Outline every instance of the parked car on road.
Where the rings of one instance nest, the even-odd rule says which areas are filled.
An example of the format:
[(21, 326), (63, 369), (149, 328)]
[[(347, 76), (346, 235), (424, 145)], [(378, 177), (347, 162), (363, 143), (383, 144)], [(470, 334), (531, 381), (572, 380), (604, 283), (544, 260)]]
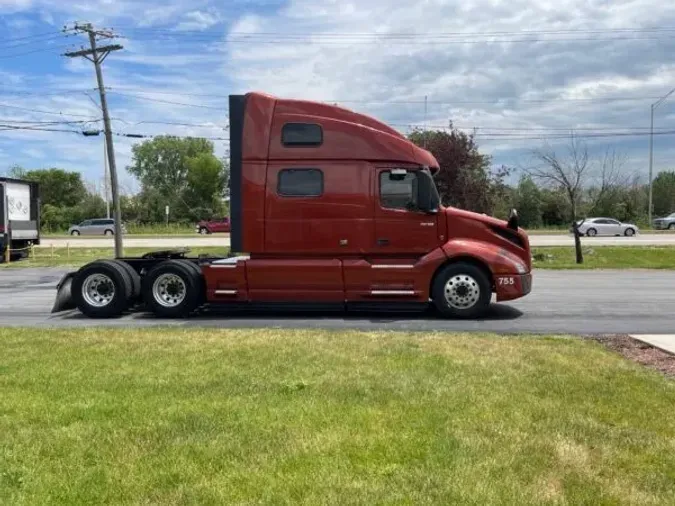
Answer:
[(196, 231), (202, 235), (216, 233), (230, 233), (230, 217), (223, 217), (210, 220), (203, 220), (198, 223), (196, 227)]
[(628, 237), (633, 236), (640, 231), (635, 224), (629, 223), (623, 223), (615, 219), (598, 217), (599, 218), (588, 218), (584, 220), (578, 220), (580, 234), (590, 236), (619, 236), (623, 235)]
[[(91, 219), (81, 222), (80, 224), (71, 226), (68, 230), (68, 234), (73, 236), (88, 235), (107, 235), (111, 236), (114, 235), (114, 231), (115, 223), (113, 219)], [(121, 227), (123, 233), (126, 233), (126, 228), (123, 223)]]
[(675, 213), (671, 213), (671, 214), (665, 217), (657, 218), (653, 220), (653, 228), (656, 229), (665, 230), (663, 229), (675, 230)]

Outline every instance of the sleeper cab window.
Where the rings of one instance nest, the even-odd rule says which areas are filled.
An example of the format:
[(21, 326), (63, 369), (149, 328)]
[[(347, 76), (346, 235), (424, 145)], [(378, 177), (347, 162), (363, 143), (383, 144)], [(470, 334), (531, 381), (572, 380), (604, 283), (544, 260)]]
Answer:
[(321, 126), (317, 124), (307, 123), (286, 123), (282, 128), (281, 138), (283, 146), (288, 147), (313, 147), (320, 146), (323, 141), (323, 132)]
[(395, 209), (408, 210), (414, 207), (416, 203), (417, 181), (417, 173), (414, 171), (407, 171), (407, 173), (399, 174), (388, 170), (380, 173), (380, 199), (381, 207), (387, 209)]
[(278, 195), (286, 197), (317, 197), (322, 195), (323, 191), (323, 174), (321, 170), (312, 168), (305, 168), (301, 169), (283, 169), (278, 174), (277, 191)]

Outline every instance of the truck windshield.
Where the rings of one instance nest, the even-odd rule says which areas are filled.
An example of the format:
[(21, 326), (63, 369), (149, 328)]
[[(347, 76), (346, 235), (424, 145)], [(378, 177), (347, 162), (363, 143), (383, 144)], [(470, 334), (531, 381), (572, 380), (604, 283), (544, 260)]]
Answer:
[(423, 171), (429, 174), (430, 178), (433, 183), (433, 187), (432, 189), (434, 193), (434, 197), (439, 204), (439, 205), (442, 204), (436, 183), (434, 177), (428, 168), (424, 168)]

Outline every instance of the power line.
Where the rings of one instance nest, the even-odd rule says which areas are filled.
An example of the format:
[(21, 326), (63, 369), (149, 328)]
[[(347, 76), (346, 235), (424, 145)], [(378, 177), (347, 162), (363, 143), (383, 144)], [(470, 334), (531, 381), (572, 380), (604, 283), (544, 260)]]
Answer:
[(9, 89), (0, 87), (0, 93), (15, 95), (38, 96), (57, 96), (74, 94), (91, 92), (93, 91), (97, 91), (97, 88), (83, 88), (63, 89), (59, 91), (48, 92), (46, 91), (32, 91)]
[[(218, 110), (222, 111), (224, 107), (206, 106), (208, 105), (194, 104), (184, 103), (159, 99), (155, 99), (150, 97), (145, 97), (141, 95), (137, 95), (120, 92), (113, 91), (109, 91), (110, 94), (127, 97), (135, 98), (148, 101), (173, 105), (201, 108), (207, 109)], [(149, 93), (154, 93), (152, 92), (146, 92)]]
[(59, 31), (55, 31), (51, 30), (53, 31), (38, 33), (39, 34), (34, 34), (6, 39), (0, 39), (0, 42), (11, 42), (30, 39), (43, 37), (49, 35), (56, 35), (56, 34), (60, 35), (62, 33)]
[(57, 47), (48, 49), (43, 48), (35, 49), (30, 51), (5, 55), (0, 55), (0, 59), (7, 59), (26, 55), (44, 52), (45, 53), (54, 53), (59, 52), (65, 49), (65, 47)]
[(86, 115), (80, 114), (51, 111), (42, 110), (10, 105), (8, 104), (0, 103), (0, 107), (4, 107), (4, 108), (20, 110), (28, 112), (61, 116), (80, 117), (85, 118), (89, 118), (90, 121), (98, 120), (98, 118)]
[[(654, 100), (660, 98), (655, 96), (626, 96), (622, 97), (555, 97), (547, 99), (521, 99), (517, 97), (505, 97), (488, 100), (478, 101), (474, 100), (466, 101), (441, 101), (427, 100), (428, 104), (446, 105), (463, 104), (486, 104), (497, 103), (501, 101), (539, 102), (544, 103), (558, 101), (622, 101), (645, 100)], [(178, 91), (155, 90), (149, 91), (134, 89), (124, 89), (120, 92), (116, 91), (118, 89), (108, 87), (109, 93), (124, 94), (132, 96), (125, 92), (138, 93), (151, 93), (155, 95), (184, 96), (219, 98), (228, 99), (229, 95), (222, 94), (202, 93), (193, 93)], [(323, 99), (319, 100), (320, 102), (345, 104), (349, 103), (362, 104), (424, 104), (424, 98), (419, 99), (399, 100), (385, 100)]]
[[(449, 37), (469, 37), (515, 35), (520, 36), (527, 35), (590, 34), (617, 33), (638, 33), (645, 32), (649, 33), (670, 32), (675, 32), (675, 27), (635, 27), (631, 28), (563, 29), (501, 31), (476, 31), (470, 32), (466, 31), (444, 32), (305, 32), (305, 35), (315, 36), (319, 35), (341, 37), (377, 36), (404, 37), (444, 36)], [(163, 33), (175, 35), (209, 35), (215, 37), (222, 37), (221, 31), (206, 33), (202, 30), (175, 30), (164, 28), (149, 28), (127, 27), (126, 32), (157, 33)], [(295, 35), (288, 32), (275, 31), (259, 32), (231, 31), (228, 35), (247, 36), (274, 36)]]
[(38, 39), (19, 43), (15, 44), (0, 46), (0, 51), (2, 50), (25, 46), (34, 44), (38, 43), (42, 43), (57, 39), (61, 39), (62, 41), (63, 36), (60, 32), (56, 32), (56, 33), (47, 37), (42, 37)]

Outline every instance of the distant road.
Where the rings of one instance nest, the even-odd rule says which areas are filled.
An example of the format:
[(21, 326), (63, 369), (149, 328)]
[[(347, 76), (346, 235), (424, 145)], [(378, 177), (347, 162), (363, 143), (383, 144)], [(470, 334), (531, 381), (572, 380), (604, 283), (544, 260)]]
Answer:
[[(186, 247), (196, 248), (201, 247), (229, 247), (230, 243), (229, 235), (200, 236), (196, 234), (194, 237), (178, 236), (167, 236), (163, 237), (151, 236), (124, 236), (124, 247), (160, 248), (164, 249)], [(633, 237), (582, 237), (582, 244), (586, 246), (599, 245), (624, 246), (675, 245), (675, 234), (645, 234)], [(114, 243), (112, 238), (90, 238), (74, 237), (72, 238), (43, 238), (40, 247), (53, 247), (57, 248), (69, 246), (73, 248), (113, 248)], [(558, 235), (530, 235), (531, 246), (572, 246), (575, 242), (571, 235), (560, 234)]]

